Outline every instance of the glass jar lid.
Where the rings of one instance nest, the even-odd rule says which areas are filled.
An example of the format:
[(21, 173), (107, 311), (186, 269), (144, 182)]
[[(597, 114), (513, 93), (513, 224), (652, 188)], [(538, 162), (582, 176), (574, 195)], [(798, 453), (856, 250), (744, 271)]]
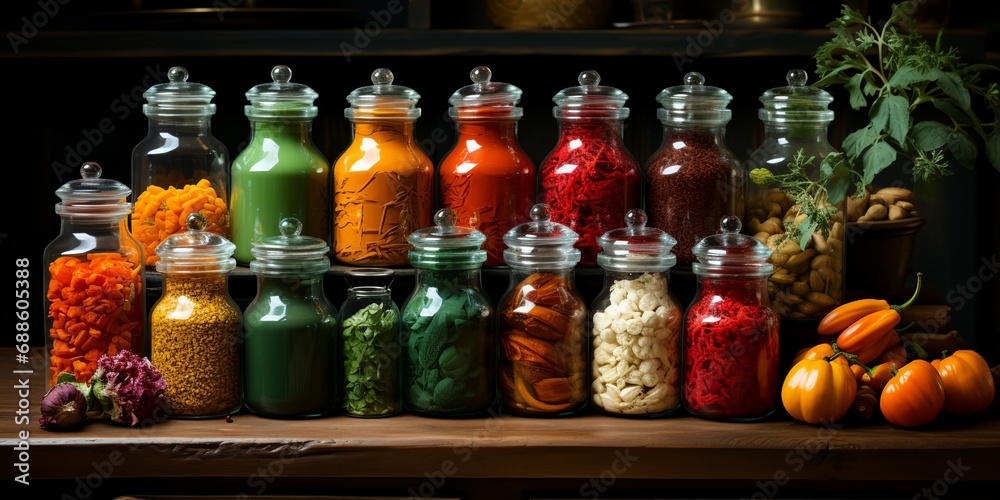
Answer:
[(186, 231), (172, 235), (162, 242), (154, 250), (159, 259), (156, 264), (156, 270), (163, 273), (180, 273), (227, 272), (236, 268), (236, 260), (232, 257), (236, 245), (226, 238), (205, 230), (208, 224), (207, 218), (200, 212), (191, 212), (185, 220)]
[(254, 258), (249, 264), (250, 269), (259, 274), (280, 276), (291, 274), (312, 274), (323, 273), (330, 269), (330, 262), (327, 256), (329, 248), (326, 242), (321, 239), (301, 234), (303, 225), (297, 218), (285, 218), (280, 221), (279, 226), (280, 235), (267, 238), (259, 242), (254, 243), (251, 252)]
[(481, 119), (520, 118), (523, 114), (523, 109), (517, 106), (523, 93), (521, 89), (511, 84), (491, 81), (492, 73), (487, 66), (478, 66), (471, 71), (470, 78), (473, 83), (459, 89), (449, 98), (449, 102), (452, 106), (449, 110), (449, 117), (461, 119)]
[(834, 100), (833, 95), (822, 89), (807, 85), (808, 73), (801, 69), (794, 69), (787, 72), (786, 76), (787, 86), (774, 88), (766, 91), (759, 99), (764, 107), (759, 110), (759, 118), (764, 121), (775, 122), (806, 121), (818, 121), (829, 122), (834, 119), (834, 111), (827, 108)]
[(346, 98), (351, 107), (345, 109), (345, 116), (349, 119), (379, 119), (383, 118), (415, 120), (421, 116), (421, 110), (416, 105), (421, 97), (416, 91), (408, 87), (393, 84), (394, 76), (392, 72), (385, 68), (379, 68), (374, 71), (371, 76), (372, 85), (358, 88), (351, 92)]
[(245, 114), (250, 120), (260, 119), (264, 120), (272, 118), (314, 118), (319, 110), (313, 103), (319, 96), (313, 89), (305, 85), (291, 82), (292, 72), (288, 66), (279, 65), (272, 67), (271, 76), (273, 81), (255, 86), (246, 93), (246, 97), (251, 103), (245, 107)]
[(566, 88), (558, 92), (552, 99), (556, 105), (553, 109), (553, 115), (559, 119), (590, 118), (611, 118), (623, 120), (629, 116), (629, 108), (623, 106), (629, 98), (627, 94), (618, 88), (600, 85), (601, 77), (597, 71), (589, 70), (580, 73), (578, 77), (579, 86)]
[(504, 236), (504, 241), (507, 246), (503, 253), (505, 261), (510, 267), (555, 269), (572, 268), (579, 262), (582, 253), (574, 247), (580, 236), (566, 225), (551, 221), (550, 207), (546, 204), (540, 203), (533, 206), (530, 212), (531, 222), (521, 224), (510, 229)]
[(683, 84), (666, 88), (657, 95), (656, 100), (662, 107), (657, 110), (657, 118), (664, 124), (684, 124), (710, 126), (724, 125), (730, 121), (732, 112), (727, 106), (732, 100), (732, 95), (723, 89), (706, 85), (704, 76), (696, 72), (689, 72), (683, 78)]
[(132, 212), (133, 205), (126, 201), (131, 192), (130, 188), (118, 181), (111, 179), (101, 179), (102, 169), (97, 162), (85, 162), (80, 169), (81, 178), (68, 182), (56, 190), (56, 195), (62, 200), (54, 206), (58, 215), (79, 218), (118, 220)]
[(434, 217), (435, 226), (415, 231), (409, 235), (408, 241), (415, 248), (409, 252), (409, 259), (414, 267), (425, 267), (441, 269), (466, 269), (480, 266), (486, 259), (486, 251), (480, 248), (486, 237), (483, 233), (471, 227), (456, 226), (457, 215), (451, 209), (439, 209)]
[(214, 115), (216, 111), (216, 105), (210, 102), (217, 95), (213, 89), (205, 85), (188, 81), (189, 74), (185, 67), (175, 66), (168, 71), (168, 82), (151, 86), (142, 96), (148, 101), (142, 108), (145, 115), (150, 118), (173, 117), (202, 117)]
[(602, 268), (617, 271), (643, 271), (658, 272), (668, 270), (676, 264), (676, 256), (671, 251), (678, 241), (667, 233), (658, 228), (645, 226), (648, 221), (647, 213), (640, 209), (631, 209), (625, 216), (626, 227), (609, 231), (599, 238), (598, 242), (602, 249), (597, 255), (597, 262)]
[(752, 236), (741, 234), (742, 224), (737, 216), (724, 216), (720, 223), (720, 233), (705, 237), (694, 245), (692, 252), (699, 261), (692, 264), (692, 271), (699, 276), (752, 276), (756, 277), (769, 276), (773, 270), (772, 264), (766, 262), (773, 252), (764, 243)]

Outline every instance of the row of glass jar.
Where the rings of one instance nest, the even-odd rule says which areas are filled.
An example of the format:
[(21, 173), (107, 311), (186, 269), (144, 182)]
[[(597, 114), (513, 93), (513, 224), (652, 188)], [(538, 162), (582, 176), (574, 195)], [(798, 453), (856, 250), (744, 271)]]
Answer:
[[(775, 270), (769, 292), (782, 318), (819, 318), (844, 299), (843, 210), (800, 246), (787, 225), (805, 218), (795, 197), (776, 188), (758, 188), (745, 181), (749, 169), (764, 165), (780, 174), (799, 149), (815, 160), (806, 173), (817, 179), (820, 161), (834, 149), (825, 138), (832, 116), (830, 94), (807, 85), (805, 71), (789, 71), (786, 85), (761, 95), (765, 140), (744, 166), (725, 145), (725, 128), (731, 117), (729, 92), (706, 84), (702, 74), (687, 73), (682, 84), (661, 91), (657, 116), (664, 126), (663, 142), (642, 169), (622, 142), (627, 96), (621, 89), (604, 85), (596, 71), (581, 72), (577, 86), (564, 89), (552, 98), (560, 133), (557, 143), (538, 168), (518, 145), (516, 125), (522, 114), (519, 87), (494, 81), (488, 67), (476, 67), (470, 75), (473, 84), (458, 89), (449, 100), (459, 136), (437, 169), (439, 204), (456, 212), (459, 223), (485, 233), (486, 265), (503, 265), (504, 233), (522, 222), (535, 200), (548, 204), (555, 220), (580, 233), (581, 266), (596, 266), (599, 236), (617, 226), (627, 210), (640, 206), (640, 180), (645, 173), (650, 224), (676, 237), (678, 266), (686, 270), (694, 263), (693, 244), (716, 230), (718, 218), (731, 213), (748, 221), (744, 230), (772, 248)], [(188, 81), (184, 68), (171, 68), (170, 82), (150, 87), (143, 110), (150, 120), (149, 134), (133, 151), (134, 210), (130, 229), (145, 248), (147, 265), (156, 264), (156, 245), (182, 228), (185, 215), (197, 210), (206, 215), (209, 231), (228, 237), (236, 244), (235, 258), (243, 266), (250, 262), (252, 244), (274, 234), (281, 218), (294, 217), (303, 222), (304, 233), (332, 243), (331, 257), (350, 266), (407, 266), (408, 237), (415, 229), (430, 226), (434, 207), (435, 168), (414, 140), (413, 127), (420, 114), (418, 92), (395, 83), (391, 72), (383, 68), (372, 73), (372, 83), (348, 94), (345, 115), (352, 124), (354, 139), (332, 166), (312, 142), (311, 124), (318, 111), (313, 104), (318, 94), (307, 86), (292, 82), (289, 67), (275, 66), (271, 82), (250, 88), (245, 112), (252, 125), (252, 140), (230, 165), (225, 147), (211, 136), (209, 121), (215, 110), (213, 89)]]
[[(530, 220), (505, 233), (504, 261), (511, 269), (511, 286), (496, 308), (480, 289), (480, 269), (486, 258), (483, 232), (456, 224), (457, 216), (448, 209), (437, 212), (434, 226), (415, 231), (408, 237), (410, 262), (416, 270), (416, 285), (399, 315), (386, 286), (353, 286), (339, 315), (323, 294), (323, 277), (330, 268), (326, 241), (303, 234), (300, 220), (283, 218), (278, 234), (253, 244), (250, 269), (258, 275), (257, 296), (242, 313), (228, 294), (226, 274), (236, 267), (233, 242), (207, 230), (207, 218), (197, 211), (188, 215), (186, 229), (157, 246), (164, 290), (149, 315), (150, 359), (167, 379), (166, 398), (175, 416), (203, 417), (230, 413), (245, 405), (252, 412), (271, 417), (310, 417), (338, 411), (357, 416), (391, 415), (405, 407), (414, 413), (441, 417), (471, 415), (486, 411), (498, 398), (505, 412), (523, 415), (566, 415), (582, 409), (590, 399), (597, 409), (613, 414), (659, 416), (678, 410), (683, 392), (686, 409), (699, 416), (735, 420), (763, 418), (777, 407), (778, 319), (769, 305), (766, 287), (771, 251), (757, 239), (741, 234), (738, 217), (725, 219), (721, 233), (704, 238), (694, 248), (700, 295), (689, 308), (684, 328), (684, 391), (680, 347), (683, 312), (667, 287), (676, 240), (657, 228), (646, 227), (646, 213), (636, 209), (626, 216), (627, 227), (607, 232), (599, 240), (598, 264), (605, 269), (605, 286), (589, 312), (574, 285), (573, 271), (580, 261), (577, 232), (551, 219), (551, 208), (541, 203), (531, 209)], [(98, 357), (125, 349), (145, 353), (144, 269), (141, 250), (125, 251), (122, 241), (132, 238), (124, 226), (127, 187), (100, 177), (99, 165), (86, 164), (81, 178), (60, 189), (63, 232), (47, 249), (47, 325), (52, 382), (60, 372), (71, 372), (81, 382), (89, 380)]]

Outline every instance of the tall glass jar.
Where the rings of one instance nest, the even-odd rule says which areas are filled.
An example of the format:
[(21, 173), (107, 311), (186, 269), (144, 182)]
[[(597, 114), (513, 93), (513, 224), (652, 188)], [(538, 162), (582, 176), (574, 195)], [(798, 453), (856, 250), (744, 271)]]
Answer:
[(586, 320), (586, 306), (575, 285), (574, 268), (580, 258), (580, 251), (573, 247), (579, 236), (567, 226), (550, 221), (549, 207), (538, 203), (530, 211), (531, 222), (515, 226), (504, 237), (507, 247), (504, 253), (505, 261), (510, 268), (510, 286), (499, 302), (499, 339), (498, 378), (501, 407), (504, 413), (527, 416), (570, 415), (586, 407), (588, 396), (587, 364), (589, 351), (585, 328)]
[(677, 244), (673, 251), (677, 257), (677, 268), (688, 271), (695, 259), (691, 250), (697, 241), (716, 232), (719, 219), (730, 213), (743, 217), (743, 172), (739, 161), (725, 143), (726, 126), (731, 119), (732, 111), (726, 107), (733, 97), (723, 89), (704, 85), (705, 79), (700, 73), (691, 72), (684, 76), (683, 85), (666, 88), (655, 99), (663, 106), (657, 110), (657, 116), (663, 126), (663, 139), (661, 145), (646, 162), (647, 188), (646, 196), (649, 224), (677, 237)]
[(669, 273), (677, 259), (671, 251), (677, 240), (661, 230), (646, 226), (647, 218), (644, 210), (634, 209), (625, 214), (626, 227), (607, 232), (599, 239), (603, 250), (597, 256), (598, 263), (604, 270), (604, 284), (592, 305), (592, 337), (591, 392), (594, 408), (605, 414), (630, 417), (661, 417), (675, 412), (681, 405), (681, 328), (684, 312), (669, 288)]
[(409, 240), (415, 249), (408, 254), (416, 273), (415, 288), (402, 307), (402, 319), (404, 354), (404, 408), (416, 414), (432, 417), (458, 417), (484, 414), (496, 401), (496, 315), (493, 303), (481, 288), (481, 267), (486, 257), (485, 251), (480, 248), (486, 237), (476, 229), (455, 226), (456, 216), (451, 210), (441, 209), (434, 215), (435, 226), (419, 230), (411, 234)]
[(133, 205), (126, 201), (131, 191), (127, 186), (113, 179), (101, 179), (102, 169), (96, 162), (85, 162), (80, 169), (81, 177), (65, 184), (55, 191), (61, 201), (55, 205), (55, 211), (60, 217), (60, 232), (46, 247), (43, 253), (45, 293), (45, 310), (46, 348), (49, 369), (48, 386), (54, 386), (61, 373), (70, 373), (79, 382), (90, 383), (101, 355), (114, 355), (121, 350), (129, 350), (140, 356), (146, 356), (145, 259), (141, 245), (128, 232), (127, 221)]
[(576, 247), (581, 250), (580, 266), (595, 266), (599, 249), (598, 238), (606, 232), (618, 226), (628, 210), (640, 204), (640, 172), (638, 163), (623, 143), (623, 125), (629, 114), (629, 108), (623, 107), (629, 96), (619, 89), (600, 85), (600, 75), (595, 71), (583, 71), (578, 78), (579, 86), (563, 89), (554, 96), (553, 114), (559, 124), (559, 137), (554, 148), (541, 163), (539, 201), (550, 206), (553, 221), (565, 224), (581, 236)]
[(390, 287), (393, 275), (393, 270), (377, 268), (357, 268), (347, 270), (345, 276), (350, 286), (347, 291), (347, 298), (340, 310), (340, 350), (342, 357), (341, 407), (346, 415), (358, 417), (381, 417), (395, 415), (402, 410), (401, 369), (402, 362), (400, 313), (392, 299)]
[(210, 87), (188, 81), (188, 71), (176, 65), (168, 71), (168, 82), (152, 86), (142, 96), (148, 101), (142, 108), (149, 121), (147, 136), (134, 147), (132, 154), (134, 209), (131, 218), (131, 233), (144, 247), (147, 266), (154, 266), (159, 258), (155, 248), (170, 236), (184, 231), (188, 213), (202, 213), (208, 222), (205, 230), (226, 238), (230, 237), (229, 191), (230, 187), (230, 162), (228, 150), (211, 132), (211, 117), (216, 113), (216, 105), (210, 102), (216, 94)]
[(278, 236), (269, 237), (254, 245), (250, 269), (257, 275), (258, 293), (244, 313), (244, 404), (250, 411), (261, 416), (277, 418), (300, 418), (324, 416), (336, 411), (338, 387), (338, 312), (324, 294), (323, 279), (330, 266), (328, 245), (323, 240), (301, 234), (304, 225), (294, 217), (281, 220)]
[(278, 65), (270, 71), (273, 82), (257, 85), (245, 94), (250, 103), (245, 108), (245, 113), (252, 125), (251, 141), (232, 163), (232, 239), (236, 246), (235, 257), (238, 263), (245, 265), (252, 260), (252, 246), (265, 238), (278, 235), (280, 220), (294, 217), (303, 224), (303, 234), (329, 242), (329, 207), (330, 169), (328, 161), (312, 140), (312, 123), (319, 110), (313, 104), (318, 94), (308, 86), (291, 82), (292, 71), (286, 66)]
[[(826, 202), (826, 191), (804, 203), (779, 188), (748, 183), (746, 214), (748, 218), (746, 231), (766, 244), (773, 252), (769, 260), (775, 269), (769, 280), (768, 289), (773, 305), (783, 319), (802, 320), (818, 320), (844, 301), (846, 264), (844, 202), (832, 207)], [(811, 181), (819, 181), (823, 159), (837, 150), (828, 142), (827, 131), (835, 112), (827, 108), (834, 98), (824, 90), (807, 85), (807, 71), (796, 69), (786, 74), (787, 86), (768, 90), (759, 98), (763, 105), (758, 114), (765, 128), (762, 144), (751, 155), (747, 165), (748, 176), (753, 169), (766, 168), (776, 175), (788, 175), (790, 165), (798, 154), (813, 161), (802, 167), (802, 174)], [(817, 218), (819, 211), (827, 215)]]
[(774, 269), (767, 261), (772, 251), (754, 238), (740, 233), (742, 223), (735, 215), (722, 218), (721, 233), (704, 238), (695, 245), (693, 251), (699, 262), (694, 263), (692, 269), (698, 280), (697, 295), (686, 312), (683, 345), (684, 375), (684, 406), (688, 412), (703, 418), (732, 421), (751, 421), (769, 417), (778, 408), (780, 380), (779, 339), (780, 319), (769, 303), (766, 280)]
[(222, 416), (239, 411), (242, 405), (242, 313), (230, 294), (227, 285), (228, 274), (237, 266), (232, 256), (235, 246), (227, 239), (208, 231), (208, 220), (201, 212), (191, 212), (185, 221), (186, 231), (169, 237), (156, 248), (159, 258), (155, 269), (163, 275), (163, 294), (152, 307), (150, 315), (150, 359), (168, 381), (164, 396), (174, 418), (204, 418)]
[(414, 125), (422, 112), (416, 105), (421, 96), (411, 88), (393, 84), (394, 76), (388, 69), (380, 68), (371, 73), (372, 85), (355, 89), (346, 97), (351, 106), (345, 109), (345, 115), (352, 124), (354, 139), (334, 164), (333, 224), (334, 254), (337, 260), (349, 265), (400, 266), (408, 263), (407, 253), (411, 248), (407, 239), (414, 230), (432, 225), (434, 172), (432, 162), (416, 143), (414, 137)]
[(458, 135), (455, 144), (442, 161), (438, 172), (441, 207), (453, 210), (458, 218), (458, 224), (480, 230), (487, 238), (482, 248), (488, 253), (484, 266), (504, 265), (504, 234), (518, 224), (529, 222), (527, 216), (536, 199), (536, 170), (533, 162), (520, 146), (517, 137), (517, 124), (524, 110), (517, 106), (522, 94), (521, 89), (509, 84), (491, 81), (492, 73), (488, 67), (480, 66), (473, 69), (470, 76), (474, 84), (458, 89), (449, 100), (450, 104), (449, 114), (456, 122)]

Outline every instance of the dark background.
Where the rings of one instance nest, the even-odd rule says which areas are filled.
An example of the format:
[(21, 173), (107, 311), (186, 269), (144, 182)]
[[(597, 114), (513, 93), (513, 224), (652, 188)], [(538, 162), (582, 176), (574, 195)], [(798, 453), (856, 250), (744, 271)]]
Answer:
[[(350, 126), (343, 114), (348, 92), (369, 83), (372, 70), (387, 66), (396, 76), (395, 83), (411, 87), (420, 92), (423, 114), (416, 126), (417, 138), (436, 165), (455, 137), (447, 117), (448, 98), (457, 88), (469, 84), (468, 72), (477, 65), (489, 65), (496, 81), (510, 82), (524, 89), (520, 142), (538, 164), (556, 141), (557, 128), (551, 112), (553, 94), (576, 83), (577, 74), (586, 69), (598, 70), (604, 84), (620, 88), (630, 95), (624, 140), (641, 163), (660, 145), (662, 129), (656, 118), (656, 96), (663, 88), (680, 84), (683, 77), (669, 57), (619, 54), (587, 56), (551, 54), (541, 45), (536, 55), (496, 55), (487, 51), (472, 55), (442, 55), (431, 52), (378, 56), (361, 53), (354, 58), (274, 55), (177, 57), (109, 55), (97, 50), (69, 58), (59, 56), (45, 37), (68, 30), (76, 30), (84, 47), (88, 31), (95, 30), (184, 28), (195, 30), (351, 29), (370, 20), (365, 14), (381, 2), (339, 2), (347, 7), (341, 17), (242, 16), (235, 10), (226, 18), (123, 15), (133, 2), (68, 2), (16, 54), (10, 45), (11, 33), (22, 33), (24, 16), (36, 15), (41, 5), (38, 0), (5, 2), (0, 20), (7, 43), (0, 47), (3, 74), (0, 94), (5, 112), (4, 147), (6, 154), (4, 216), (0, 229), (0, 252), (7, 283), (12, 282), (15, 258), (31, 259), (32, 345), (43, 345), (41, 259), (45, 246), (58, 234), (59, 220), (54, 211), (56, 188), (77, 177), (82, 161), (100, 162), (105, 176), (131, 185), (130, 155), (133, 148), (146, 135), (147, 121), (140, 108), (150, 72), (163, 79), (170, 66), (181, 65), (188, 69), (191, 81), (207, 84), (217, 91), (213, 132), (235, 157), (249, 139), (250, 127), (243, 111), (247, 89), (270, 80), (270, 68), (281, 63), (293, 69), (292, 81), (312, 86), (319, 94), (313, 132), (316, 143), (332, 163), (349, 142)], [(919, 207), (928, 219), (918, 237), (913, 269), (923, 271), (927, 289), (953, 308), (953, 326), (995, 365), (998, 340), (997, 311), (1000, 306), (999, 281), (984, 263), (996, 258), (998, 207), (995, 199), (1000, 176), (982, 157), (976, 170), (954, 167), (955, 174), (943, 181), (935, 199), (921, 200)], [(812, 57), (763, 54), (747, 57), (730, 57), (718, 53), (695, 58), (687, 69), (704, 73), (707, 84), (724, 88), (734, 96), (732, 121), (727, 128), (727, 145), (743, 161), (759, 142), (763, 130), (757, 117), (758, 97), (768, 89), (784, 85), (787, 70), (805, 68), (814, 79)], [(955, 1), (945, 30), (975, 34), (960, 39), (972, 49), (963, 61), (997, 63), (997, 6)], [(493, 29), (480, 2), (434, 2), (430, 12), (430, 29)], [(803, 1), (805, 16), (796, 29), (820, 29), (839, 12), (839, 2)], [(830, 130), (831, 143), (838, 144), (857, 119), (838, 90), (833, 88), (837, 118)], [(617, 1), (614, 21), (632, 20), (631, 2)], [(959, 300), (956, 292), (980, 276), (983, 288)], [(489, 290), (504, 290), (506, 280), (496, 273), (486, 275)], [(330, 282), (332, 302), (342, 301), (344, 284), (338, 279)], [(211, 38), (178, 41), (179, 45), (202, 43), (210, 50)], [(887, 182), (908, 176), (891, 170), (882, 175)], [(876, 17), (883, 2), (870, 1)], [(350, 31), (332, 32), (350, 42)], [(3, 345), (13, 345), (13, 334), (4, 336)], [(597, 292), (583, 287), (588, 300)], [(112, 131), (99, 133), (102, 121)], [(405, 16), (398, 16), (393, 23), (405, 22)]]

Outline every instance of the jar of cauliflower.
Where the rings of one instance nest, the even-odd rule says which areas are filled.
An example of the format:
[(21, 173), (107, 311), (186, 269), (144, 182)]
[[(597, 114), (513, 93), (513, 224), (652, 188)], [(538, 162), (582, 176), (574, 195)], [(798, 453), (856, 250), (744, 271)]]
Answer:
[(600, 412), (616, 416), (661, 417), (677, 411), (681, 405), (680, 336), (683, 312), (668, 286), (670, 270), (676, 262), (676, 256), (671, 251), (677, 240), (661, 230), (646, 226), (647, 216), (642, 210), (632, 209), (625, 216), (627, 227), (606, 232), (599, 240), (602, 249), (596, 260), (604, 271), (604, 286), (592, 305), (592, 377), (591, 390), (594, 407)]

